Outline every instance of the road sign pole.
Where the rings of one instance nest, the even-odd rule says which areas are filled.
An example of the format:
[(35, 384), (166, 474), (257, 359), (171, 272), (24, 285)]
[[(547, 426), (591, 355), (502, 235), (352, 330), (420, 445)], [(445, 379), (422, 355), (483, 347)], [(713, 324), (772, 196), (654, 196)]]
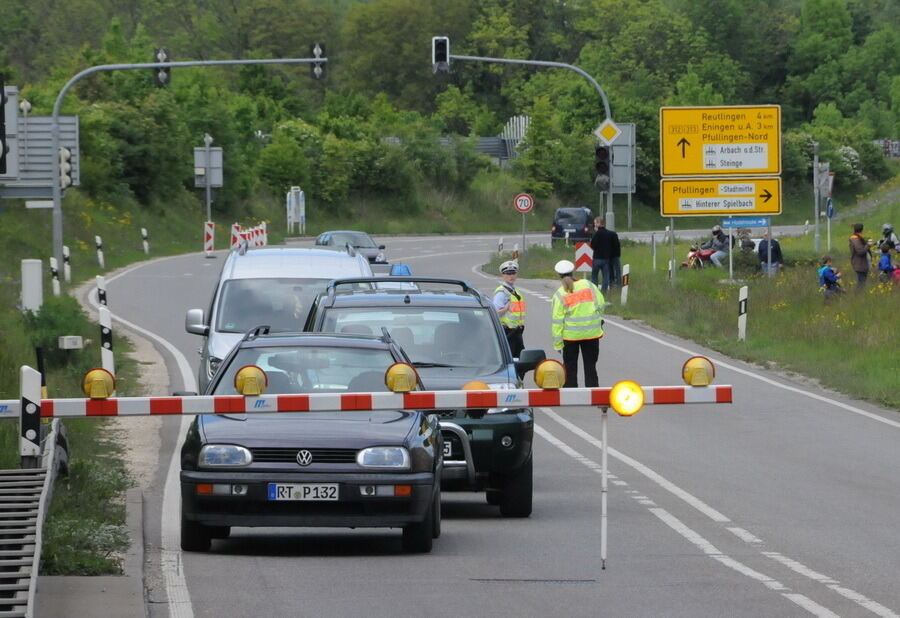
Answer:
[(674, 217), (670, 217), (669, 235), (670, 237), (670, 250), (671, 258), (670, 262), (671, 266), (671, 275), (670, 279), (672, 287), (674, 288), (676, 276), (675, 274), (677, 265), (675, 257), (674, 223), (675, 219)]
[(520, 270), (523, 262), (522, 258), (525, 252), (526, 246), (525, 242), (526, 240), (526, 214), (524, 211), (522, 214), (522, 252), (520, 253), (519, 266)]
[(819, 169), (818, 143), (814, 142), (813, 147), (814, 154), (813, 169), (814, 201), (814, 250), (818, 255), (821, 251), (820, 247), (819, 214), (820, 201), (819, 182)]
[(729, 228), (728, 240), (729, 242), (729, 282), (733, 282), (733, 244), (734, 246), (733, 237), (733, 228)]

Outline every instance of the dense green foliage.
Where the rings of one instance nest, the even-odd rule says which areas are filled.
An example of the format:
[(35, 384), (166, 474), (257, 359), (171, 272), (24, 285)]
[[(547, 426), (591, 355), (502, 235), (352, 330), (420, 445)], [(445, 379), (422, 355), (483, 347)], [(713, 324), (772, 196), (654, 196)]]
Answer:
[(249, 204), (281, 197), (288, 186), (300, 184), (312, 202), (325, 208), (354, 209), (359, 200), (383, 200), (399, 214), (421, 213), (432, 187), (466, 196), (478, 171), (491, 169), (466, 140), (455, 140), (449, 150), (437, 144), (438, 135), (496, 135), (511, 115), (528, 112), (534, 123), (514, 170), (522, 186), (540, 196), (591, 202), (592, 129), (602, 120), (602, 108), (591, 86), (574, 72), (455, 61), (450, 76), (431, 74), (430, 36), (449, 35), (453, 54), (547, 60), (573, 63), (596, 77), (608, 94), (615, 119), (637, 124), (639, 146), (638, 199), (655, 209), (658, 165), (658, 109), (661, 105), (782, 104), (784, 120), (784, 176), (789, 185), (808, 178), (813, 140), (838, 174), (838, 183), (852, 191), (867, 179), (881, 180), (889, 173), (873, 139), (900, 137), (900, 5), (890, 0), (721, 0), (712, 4), (688, 0), (460, 0), (456, 2), (419, 2), (412, 0), (249, 0), (245, 2), (138, 0), (124, 4), (110, 0), (11, 0), (0, 5), (0, 68), (39, 114), (47, 114), (67, 79), (90, 65), (150, 61), (155, 47), (166, 47), (175, 60), (305, 57), (312, 43), (324, 42), (329, 60), (324, 81), (312, 80), (306, 68), (290, 65), (173, 69), (171, 87), (156, 88), (150, 70), (97, 74), (78, 83), (66, 97), (63, 112), (81, 116), (82, 188), (94, 200), (111, 203), (128, 196), (148, 207), (192, 194), (192, 149), (207, 131), (224, 150), (226, 187), (217, 193), (214, 207), (218, 213), (247, 212)]

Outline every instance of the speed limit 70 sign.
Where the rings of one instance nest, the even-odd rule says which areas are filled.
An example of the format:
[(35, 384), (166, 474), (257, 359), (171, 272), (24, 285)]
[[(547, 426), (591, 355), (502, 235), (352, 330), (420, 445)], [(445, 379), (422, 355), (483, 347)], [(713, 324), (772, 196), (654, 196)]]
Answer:
[(514, 206), (516, 210), (522, 213), (530, 212), (534, 206), (534, 198), (529, 194), (525, 193), (521, 193), (514, 197)]

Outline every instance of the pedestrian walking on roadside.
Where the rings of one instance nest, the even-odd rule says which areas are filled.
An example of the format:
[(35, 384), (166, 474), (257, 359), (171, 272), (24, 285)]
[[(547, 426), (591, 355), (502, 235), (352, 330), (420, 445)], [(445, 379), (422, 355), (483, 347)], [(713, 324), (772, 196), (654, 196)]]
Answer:
[(780, 245), (776, 238), (771, 239), (771, 265), (769, 262), (769, 245), (770, 241), (768, 231), (764, 231), (762, 236), (762, 240), (759, 242), (758, 253), (761, 269), (764, 274), (775, 274), (784, 266), (783, 261), (783, 257)]
[[(620, 270), (619, 262), (621, 253), (619, 237), (617, 233), (605, 227), (605, 221), (603, 217), (595, 217), (595, 231), (590, 242), (593, 254), (591, 281), (595, 286), (601, 286), (602, 292), (606, 293), (610, 285), (616, 281), (616, 272)], [(598, 278), (602, 270), (602, 285)]]
[(849, 238), (850, 260), (851, 266), (856, 274), (857, 280), (857, 290), (863, 288), (867, 279), (872, 259), (871, 249), (870, 248), (873, 243), (864, 239), (862, 235), (863, 227), (863, 223), (854, 223), (852, 227), (853, 232)]
[(525, 327), (526, 303), (522, 294), (515, 286), (518, 274), (518, 262), (511, 260), (501, 264), (500, 271), (503, 282), (494, 291), (493, 304), (496, 309), (508, 341), (513, 358), (518, 358), (524, 347), (523, 335)]
[(605, 303), (603, 293), (588, 279), (574, 280), (575, 265), (571, 261), (561, 260), (555, 266), (555, 270), (561, 279), (561, 286), (554, 294), (552, 300), (552, 324), (551, 328), (554, 349), (562, 353), (566, 375), (565, 388), (577, 388), (578, 357), (580, 352), (583, 365), (585, 386), (590, 387), (600, 386), (596, 367), (599, 354), (599, 339), (604, 336), (602, 312)]

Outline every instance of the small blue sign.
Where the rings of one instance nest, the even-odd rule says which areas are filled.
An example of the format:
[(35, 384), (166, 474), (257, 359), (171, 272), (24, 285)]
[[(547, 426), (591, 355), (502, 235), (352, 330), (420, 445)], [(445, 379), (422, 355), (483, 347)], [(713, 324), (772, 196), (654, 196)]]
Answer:
[(723, 219), (721, 227), (725, 228), (758, 227), (768, 227), (770, 224), (770, 217), (766, 216), (764, 217), (732, 217)]
[(833, 200), (830, 196), (826, 200), (826, 215), (830, 220), (834, 214), (834, 207)]

